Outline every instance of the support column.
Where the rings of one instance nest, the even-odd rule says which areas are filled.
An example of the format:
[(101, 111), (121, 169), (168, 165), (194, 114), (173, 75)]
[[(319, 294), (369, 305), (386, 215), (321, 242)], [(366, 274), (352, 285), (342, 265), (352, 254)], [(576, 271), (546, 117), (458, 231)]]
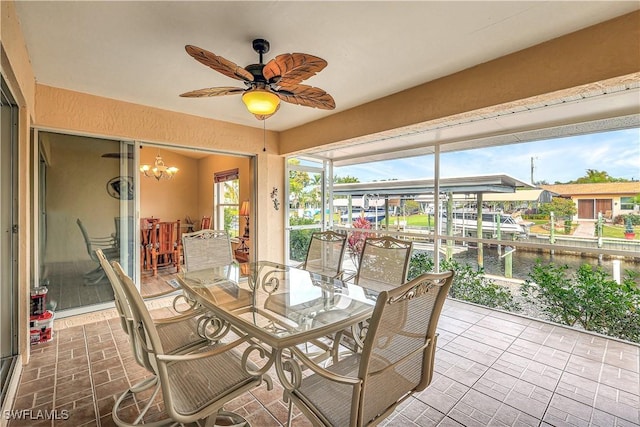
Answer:
[[(478, 193), (476, 198), (477, 202), (477, 235), (478, 239), (482, 239), (483, 235), (482, 228), (482, 215), (483, 195), (482, 193)], [(478, 269), (484, 269), (483, 256), (483, 244), (480, 240), (477, 243), (477, 259)]]

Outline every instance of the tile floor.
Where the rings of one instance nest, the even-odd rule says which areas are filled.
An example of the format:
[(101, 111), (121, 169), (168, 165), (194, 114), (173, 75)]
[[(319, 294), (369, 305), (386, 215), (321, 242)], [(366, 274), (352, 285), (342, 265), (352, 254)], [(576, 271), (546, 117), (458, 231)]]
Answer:
[[(434, 380), (428, 389), (408, 400), (382, 424), (389, 426), (635, 426), (640, 425), (639, 380), (640, 346), (621, 342), (457, 301), (448, 300), (440, 320)], [(10, 421), (8, 426), (113, 426), (111, 412), (115, 397), (147, 374), (133, 362), (127, 339), (116, 318), (106, 321), (71, 327), (57, 332), (53, 341), (33, 347), (32, 361), (24, 367), (13, 410), (68, 410), (69, 419), (53, 421)], [(241, 413), (255, 426), (281, 426), (286, 417), (286, 408), (281, 399), (282, 390), (275, 379), (274, 390), (269, 392), (264, 385), (232, 401), (226, 408)], [(297, 411), (294, 426), (306, 426), (311, 424)], [(132, 400), (131, 415), (138, 409)]]

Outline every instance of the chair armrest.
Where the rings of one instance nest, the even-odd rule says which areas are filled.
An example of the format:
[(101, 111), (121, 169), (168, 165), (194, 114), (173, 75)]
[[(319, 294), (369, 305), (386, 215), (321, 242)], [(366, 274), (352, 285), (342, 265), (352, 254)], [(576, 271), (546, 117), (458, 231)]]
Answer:
[(339, 273), (336, 277), (337, 278), (344, 282), (346, 282), (352, 280), (357, 274), (357, 272), (352, 270), (343, 270), (343, 271)]
[(165, 296), (181, 291), (181, 289), (177, 288), (172, 288), (172, 289), (152, 294), (146, 294), (141, 296), (144, 300), (157, 298)]
[(246, 342), (251, 342), (248, 337), (243, 337), (227, 344), (215, 346), (213, 346), (211, 350), (201, 352), (185, 354), (161, 354), (157, 355), (158, 360), (176, 362), (194, 360), (206, 358), (224, 353)]
[(158, 325), (163, 324), (168, 324), (173, 323), (180, 322), (185, 320), (205, 313), (205, 309), (193, 309), (186, 312), (173, 316), (166, 317), (154, 318), (153, 319), (154, 324)]
[[(316, 374), (332, 381), (344, 384), (355, 385), (360, 384), (362, 380), (356, 377), (350, 377), (337, 374), (319, 365), (307, 356), (299, 349), (295, 347), (291, 347), (291, 352), (300, 363), (304, 367), (308, 368)], [(351, 356), (355, 358), (360, 356)]]

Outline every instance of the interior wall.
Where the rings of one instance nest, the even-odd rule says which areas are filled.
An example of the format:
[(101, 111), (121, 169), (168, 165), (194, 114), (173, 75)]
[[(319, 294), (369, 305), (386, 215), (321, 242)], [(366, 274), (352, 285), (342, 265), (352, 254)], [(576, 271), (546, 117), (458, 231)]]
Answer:
[[(220, 172), (237, 168), (239, 171), (239, 202), (245, 201), (250, 199), (251, 190), (250, 183), (250, 158), (246, 157), (219, 155), (212, 155), (201, 159), (199, 162), (199, 188), (198, 195), (199, 205), (197, 218), (199, 219), (206, 215), (215, 218), (214, 207), (214, 193), (213, 189), (214, 185), (213, 179), (216, 172)], [(243, 230), (244, 226), (244, 219), (239, 220), (239, 230)], [(212, 228), (215, 228), (215, 222), (212, 222)]]
[(84, 240), (76, 221), (79, 217), (82, 221), (90, 237), (108, 236), (115, 232), (114, 218), (119, 215), (119, 202), (107, 193), (107, 182), (112, 178), (119, 176), (119, 163), (117, 159), (100, 157), (106, 152), (119, 152), (119, 142), (92, 138), (41, 132), (39, 137), (46, 138), (50, 154), (46, 171), (46, 233), (45, 263), (76, 261), (89, 259)]
[(175, 221), (179, 219), (183, 224), (187, 216), (193, 219), (198, 216), (198, 205), (199, 169), (198, 160), (176, 152), (149, 146), (144, 146), (140, 151), (140, 164), (154, 165), (156, 155), (160, 155), (167, 166), (173, 166), (179, 169), (172, 179), (159, 181), (153, 178), (146, 177), (141, 173), (137, 172), (140, 177), (140, 218), (151, 217), (158, 218), (162, 221)]

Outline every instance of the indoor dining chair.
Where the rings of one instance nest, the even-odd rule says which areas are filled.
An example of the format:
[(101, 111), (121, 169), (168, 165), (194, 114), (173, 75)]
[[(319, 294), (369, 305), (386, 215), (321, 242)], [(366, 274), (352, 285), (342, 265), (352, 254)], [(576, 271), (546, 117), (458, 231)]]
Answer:
[[(202, 421), (207, 425), (226, 425), (244, 425), (245, 420), (237, 414), (222, 411), (224, 404), (258, 386), (265, 381), (269, 390), (273, 388), (269, 375), (259, 373), (260, 369), (244, 357), (237, 347), (247, 343), (248, 338), (240, 338), (228, 343), (218, 342), (199, 351), (186, 354), (173, 354), (168, 351), (160, 336), (158, 327), (151, 317), (144, 302), (131, 279), (118, 263), (113, 263), (113, 267), (121, 283), (133, 317), (135, 339), (141, 343), (141, 348), (151, 365), (161, 389), (164, 409), (169, 419), (177, 423), (189, 424)], [(112, 417), (118, 426), (131, 426), (119, 417), (120, 408), (130, 403), (121, 397), (113, 408)]]
[[(436, 330), (439, 317), (454, 275), (453, 270), (448, 272), (424, 274), (405, 284), (379, 292), (361, 353), (353, 354), (325, 368), (318, 365), (297, 348), (292, 348), (291, 353), (297, 363), (289, 363), (292, 370), (291, 383), (283, 384), (285, 401), (289, 400), (289, 416), (287, 425), (291, 425), (293, 403), (307, 416), (313, 425), (334, 426), (355, 426), (376, 425), (390, 415), (398, 405), (414, 393), (424, 390), (432, 382), (437, 336)], [(307, 367), (313, 374), (306, 376), (301, 373)]]
[(211, 227), (211, 216), (203, 216), (201, 219), (200, 226), (200, 230), (210, 229)]
[(151, 268), (153, 272), (153, 277), (157, 276), (157, 271), (159, 266), (172, 266), (176, 268), (176, 272), (180, 272), (181, 258), (181, 243), (180, 220), (173, 222), (157, 222), (156, 229), (152, 229), (150, 240), (150, 254)]

